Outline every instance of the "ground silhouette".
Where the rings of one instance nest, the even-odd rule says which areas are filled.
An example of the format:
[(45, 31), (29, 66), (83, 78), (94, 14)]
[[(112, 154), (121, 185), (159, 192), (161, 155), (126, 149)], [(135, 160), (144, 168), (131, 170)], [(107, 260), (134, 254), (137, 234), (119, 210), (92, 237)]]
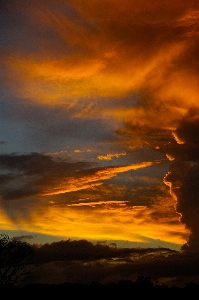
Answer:
[(138, 277), (138, 279), (133, 282), (128, 280), (124, 281), (114, 282), (107, 284), (102, 284), (95, 282), (89, 285), (77, 283), (71, 283), (67, 282), (59, 285), (53, 284), (30, 284), (22, 287), (12, 286), (5, 286), (1, 289), (6, 293), (7, 296), (19, 296), (25, 299), (29, 295), (33, 296), (38, 297), (38, 295), (53, 296), (57, 296), (70, 295), (74, 297), (77, 296), (85, 296), (88, 298), (92, 298), (96, 296), (105, 296), (111, 295), (111, 297), (116, 297), (120, 296), (124, 298), (125, 296), (132, 297), (136, 295), (143, 296), (158, 296), (156, 297), (165, 296), (192, 296), (196, 295), (199, 291), (199, 285), (192, 282), (188, 283), (182, 288), (175, 286), (169, 287), (165, 285), (161, 285), (157, 283), (153, 283), (149, 278)]

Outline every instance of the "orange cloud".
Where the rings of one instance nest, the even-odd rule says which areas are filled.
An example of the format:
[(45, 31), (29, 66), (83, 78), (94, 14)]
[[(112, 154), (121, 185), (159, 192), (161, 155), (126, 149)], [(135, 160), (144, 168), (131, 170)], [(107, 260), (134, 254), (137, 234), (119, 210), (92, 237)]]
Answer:
[(118, 158), (122, 156), (125, 156), (126, 154), (126, 152), (121, 152), (123, 153), (118, 153), (103, 155), (99, 155), (97, 158), (100, 160), (113, 160), (111, 159), (115, 157)]
[[(172, 243), (180, 246), (184, 242), (188, 234), (183, 225), (179, 223), (174, 212), (170, 211), (169, 216), (165, 204), (165, 198), (162, 204), (162, 214), (156, 215), (157, 208), (141, 206), (132, 207), (127, 205), (127, 201), (111, 201), (110, 204), (102, 201), (100, 204), (95, 203), (89, 206), (83, 206), (51, 205), (42, 204), (43, 199), (38, 199), (39, 202), (31, 205), (27, 205), (22, 202), (18, 202), (17, 207), (11, 207), (9, 214), (14, 218), (8, 217), (6, 222), (2, 221), (7, 219), (5, 217), (0, 221), (0, 225), (2, 229), (18, 230), (50, 235), (62, 238), (81, 239), (85, 239), (98, 241), (103, 240), (122, 240), (132, 242), (148, 242), (148, 239), (159, 240), (159, 243), (164, 242)], [(6, 215), (6, 210), (2, 211), (2, 216)]]
[(58, 184), (58, 186), (53, 188), (49, 190), (49, 189), (45, 191), (40, 195), (44, 196), (49, 195), (54, 195), (84, 189), (102, 184), (101, 180), (107, 180), (115, 176), (119, 173), (123, 172), (127, 172), (131, 170), (135, 170), (153, 165), (153, 163), (151, 162), (145, 162), (138, 164), (134, 164), (123, 166), (113, 167), (109, 167), (105, 169), (97, 171), (94, 175), (83, 176), (80, 178), (70, 177), (61, 183)]
[(65, 205), (68, 206), (89, 206), (94, 207), (99, 205), (102, 206), (100, 205), (110, 206), (114, 204), (116, 204), (118, 206), (123, 206), (127, 203), (125, 202), (130, 202), (128, 201), (120, 201), (116, 200), (118, 201), (105, 201), (89, 202), (85, 202), (70, 204)]
[[(176, 129), (179, 119), (185, 115), (191, 106), (198, 106), (199, 83), (198, 78), (198, 71), (193, 59), (197, 59), (198, 39), (198, 6), (196, 1), (189, 2), (177, 0), (174, 4), (167, 0), (160, 4), (157, 0), (149, 4), (143, 1), (104, 1), (95, 0), (90, 3), (86, 1), (70, 0), (76, 14), (76, 18), (68, 15), (53, 0), (51, 7), (38, 1), (36, 6), (30, 3), (24, 3), (19, 7), (13, 6), (17, 12), (21, 12), (39, 27), (43, 35), (38, 37), (33, 30), (35, 41), (38, 46), (38, 51), (25, 52), (20, 47), (13, 53), (4, 51), (4, 64), (8, 74), (5, 79), (10, 87), (15, 90), (15, 94), (32, 104), (43, 105), (50, 107), (61, 107), (73, 118), (93, 118), (110, 119), (117, 124), (122, 121), (129, 122), (152, 128), (156, 127), (172, 131)], [(132, 105), (123, 105), (126, 97), (132, 97)], [(133, 102), (133, 93), (141, 95), (137, 104)], [(45, 37), (45, 32), (50, 32), (50, 41)], [(105, 105), (104, 98), (108, 98), (109, 106)], [(139, 137), (143, 143), (143, 136)], [(189, 39), (190, 33), (193, 39)]]

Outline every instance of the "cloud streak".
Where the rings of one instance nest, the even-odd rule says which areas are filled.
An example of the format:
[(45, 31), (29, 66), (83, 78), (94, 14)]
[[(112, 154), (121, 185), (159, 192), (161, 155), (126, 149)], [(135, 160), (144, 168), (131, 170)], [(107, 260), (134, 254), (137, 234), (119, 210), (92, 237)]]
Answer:
[[(35, 195), (53, 195), (85, 189), (97, 185), (101, 185), (103, 180), (108, 180), (119, 173), (146, 167), (151, 166), (153, 162), (145, 162), (138, 164), (134, 164), (123, 166), (101, 168), (89, 168), (91, 164), (84, 162), (70, 162), (53, 160), (50, 156), (34, 153), (33, 154), (23, 155), (0, 155), (0, 163), (2, 168), (8, 171), (6, 175), (2, 175), (2, 179), (3, 183), (8, 183), (4, 190), (2, 188), (2, 195), (3, 199), (15, 199)], [(30, 189), (30, 184), (34, 188)]]

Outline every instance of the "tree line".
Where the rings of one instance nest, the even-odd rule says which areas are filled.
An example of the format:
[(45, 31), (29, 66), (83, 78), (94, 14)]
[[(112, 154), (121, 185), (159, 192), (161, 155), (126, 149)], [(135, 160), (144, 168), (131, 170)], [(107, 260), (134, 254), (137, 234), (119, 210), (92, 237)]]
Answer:
[(168, 294), (180, 293), (183, 291), (183, 296), (185, 292), (199, 292), (199, 285), (192, 282), (187, 283), (184, 288), (179, 288), (174, 286), (170, 287), (152, 281), (150, 277), (143, 277), (139, 276), (135, 281), (126, 280), (122, 280), (116, 283), (102, 284), (95, 282), (88, 285), (68, 282), (59, 285), (53, 284), (30, 284), (20, 287), (19, 283), (28, 279), (31, 274), (25, 270), (35, 255), (34, 248), (28, 243), (16, 238), (11, 238), (5, 234), (0, 234), (0, 289), (5, 289), (9, 292), (31, 292), (32, 294), (40, 292), (50, 293), (50, 296), (54, 291), (55, 293), (69, 291), (74, 294), (77, 293), (88, 294), (105, 293), (109, 292), (118, 295), (119, 292), (133, 292), (145, 293)]

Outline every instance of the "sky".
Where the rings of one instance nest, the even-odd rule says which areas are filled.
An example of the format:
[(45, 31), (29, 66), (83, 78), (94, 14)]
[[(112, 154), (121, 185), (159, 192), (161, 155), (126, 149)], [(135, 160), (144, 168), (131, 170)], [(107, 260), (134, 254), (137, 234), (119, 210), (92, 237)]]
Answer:
[(198, 0), (130, 0), (0, 0), (0, 7), (0, 176), (0, 231), (12, 237), (19, 237), (33, 244), (37, 244), (41, 253), (55, 251), (60, 256), (43, 254), (43, 262), (34, 268), (35, 279), (59, 283), (70, 279), (74, 281), (131, 279), (138, 275), (149, 275), (168, 283), (181, 283), (193, 280), (199, 282), (199, 99), (199, 4)]

